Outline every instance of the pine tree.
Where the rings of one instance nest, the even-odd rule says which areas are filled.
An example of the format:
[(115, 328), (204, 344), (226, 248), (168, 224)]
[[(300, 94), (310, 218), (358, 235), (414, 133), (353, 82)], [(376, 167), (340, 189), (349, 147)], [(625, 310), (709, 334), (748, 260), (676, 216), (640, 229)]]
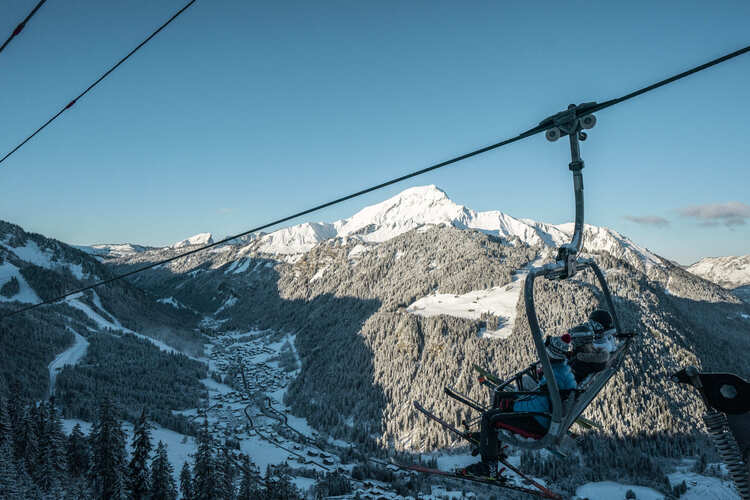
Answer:
[(217, 496), (224, 500), (235, 500), (236, 492), (234, 485), (234, 481), (236, 473), (232, 458), (225, 443), (221, 450), (221, 455), (217, 465)]
[(86, 439), (81, 430), (80, 424), (76, 423), (72, 431), (68, 440), (66, 453), (69, 472), (72, 477), (81, 477), (85, 475), (89, 468), (90, 458), (89, 447)]
[(253, 500), (261, 498), (262, 494), (253, 470), (251, 468), (251, 464), (249, 458), (244, 454), (242, 458), (243, 463), (242, 468), (242, 476), (237, 500)]
[(213, 440), (208, 428), (208, 422), (204, 418), (204, 423), (197, 437), (197, 442), (198, 446), (195, 457), (195, 461), (193, 475), (193, 500), (210, 500), (215, 498), (215, 490), (217, 485), (216, 476), (216, 468), (213, 450)]
[(151, 481), (150, 500), (176, 500), (177, 496), (177, 491), (173, 475), (174, 470), (168, 459), (166, 444), (159, 440), (156, 451), (156, 455), (151, 465)]
[(182, 500), (193, 500), (193, 489), (192, 482), (193, 484), (192, 476), (189, 463), (186, 461), (183, 465), (180, 475), (180, 491)]
[(22, 418), (20, 435), (22, 436), (21, 444), (16, 452), (21, 452), (15, 458), (24, 463), (26, 473), (32, 478), (37, 477), (37, 467), (39, 452), (37, 429), (35, 420), (36, 414), (35, 406), (31, 405), (24, 414)]
[(144, 408), (134, 427), (132, 442), (133, 455), (127, 469), (126, 485), (130, 498), (134, 500), (142, 500), (146, 498), (150, 489), (149, 480), (148, 460), (152, 449), (150, 438), (149, 425), (147, 421)]
[(50, 398), (48, 403), (47, 414), (46, 442), (48, 447), (47, 452), (47, 465), (50, 469), (54, 477), (54, 483), (58, 485), (63, 482), (68, 470), (66, 451), (66, 439), (59, 413), (54, 405), (54, 399)]
[(9, 440), (0, 443), (0, 498), (12, 500), (20, 499), (20, 489), (18, 483), (18, 475), (11, 446)]
[(12, 438), (12, 428), (10, 416), (8, 409), (7, 400), (6, 402), (5, 398), (0, 397), (0, 446), (5, 442), (11, 442)]
[(90, 484), (94, 498), (104, 500), (120, 499), (123, 491), (123, 471), (125, 463), (125, 435), (117, 418), (111, 402), (105, 399), (100, 405), (96, 421), (93, 426), (90, 439), (92, 452), (89, 476)]

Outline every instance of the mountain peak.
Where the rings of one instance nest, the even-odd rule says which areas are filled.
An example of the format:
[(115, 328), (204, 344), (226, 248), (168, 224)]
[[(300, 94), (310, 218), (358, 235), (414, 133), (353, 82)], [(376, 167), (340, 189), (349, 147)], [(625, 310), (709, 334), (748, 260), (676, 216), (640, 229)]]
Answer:
[(171, 245), (171, 248), (181, 248), (186, 246), (197, 245), (203, 245), (213, 243), (212, 233), (200, 233), (183, 240), (182, 240)]
[(688, 271), (710, 281), (712, 281), (727, 288), (734, 288), (750, 284), (750, 255), (743, 256), (705, 257), (687, 268)]

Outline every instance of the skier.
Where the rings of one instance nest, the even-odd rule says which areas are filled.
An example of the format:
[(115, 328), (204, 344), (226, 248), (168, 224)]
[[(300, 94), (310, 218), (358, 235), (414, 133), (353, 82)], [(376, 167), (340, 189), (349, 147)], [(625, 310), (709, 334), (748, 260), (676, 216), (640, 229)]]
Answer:
[(603, 334), (603, 328), (599, 323), (592, 321), (588, 321), (584, 323), (576, 326), (569, 330), (572, 341), (573, 352), (570, 364), (571, 369), (578, 384), (586, 380), (589, 375), (596, 373), (606, 368), (610, 355), (608, 347)]
[[(479, 450), (482, 460), (465, 468), (461, 472), (468, 475), (492, 477), (497, 477), (497, 463), (499, 458), (497, 428), (503, 428), (527, 438), (540, 438), (547, 432), (550, 422), (549, 417), (542, 415), (517, 414), (517, 412), (549, 412), (550, 404), (548, 395), (527, 395), (519, 397), (495, 398), (495, 408), (483, 413), (479, 435)], [(576, 382), (567, 360), (570, 350), (570, 336), (566, 334), (561, 337), (548, 337), (545, 342), (546, 353), (549, 357), (556, 382), (563, 398), (576, 388)], [(540, 389), (546, 385), (546, 381), (543, 377), (538, 384)]]

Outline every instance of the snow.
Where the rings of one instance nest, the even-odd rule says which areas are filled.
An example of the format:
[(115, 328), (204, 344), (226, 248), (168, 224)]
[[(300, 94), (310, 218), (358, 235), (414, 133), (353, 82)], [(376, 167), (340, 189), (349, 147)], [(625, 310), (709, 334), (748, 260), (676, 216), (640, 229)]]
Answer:
[(356, 257), (367, 252), (369, 249), (366, 245), (362, 244), (357, 244), (350, 250), (348, 254), (348, 258), (351, 259)]
[(316, 480), (312, 478), (302, 477), (296, 477), (292, 479), (292, 483), (300, 489), (303, 493), (316, 484)]
[[(179, 475), (185, 462), (191, 459), (191, 455), (195, 453), (197, 446), (193, 437), (181, 434), (162, 427), (152, 422), (151, 439), (154, 450), (160, 440), (167, 445), (167, 452), (169, 460), (174, 468), (174, 479), (179, 486)], [(69, 435), (75, 425), (79, 424), (84, 435), (88, 435), (91, 430), (92, 424), (78, 419), (63, 419), (62, 421), (64, 432)], [(125, 422), (122, 427), (127, 433), (126, 448), (130, 454), (132, 451), (133, 424)]]
[(407, 312), (426, 317), (443, 314), (463, 318), (478, 320), (483, 312), (490, 312), (500, 318), (500, 328), (493, 331), (484, 330), (481, 335), (486, 338), (508, 338), (512, 333), (517, 314), (516, 306), (522, 290), (527, 270), (523, 270), (515, 274), (511, 283), (489, 289), (473, 291), (463, 295), (445, 294), (433, 294), (419, 299), (407, 307)]
[(576, 495), (581, 498), (588, 498), (592, 500), (623, 500), (628, 490), (632, 490), (635, 493), (638, 500), (664, 500), (664, 495), (650, 488), (641, 486), (625, 485), (614, 482), (606, 481), (598, 482), (588, 483), (576, 489)]
[(705, 476), (689, 472), (675, 472), (667, 476), (672, 487), (681, 484), (684, 480), (688, 488), (687, 492), (680, 497), (681, 500), (741, 500), (734, 487), (733, 483), (716, 477)]
[(161, 303), (168, 304), (178, 309), (183, 309), (187, 307), (181, 303), (174, 298), (175, 297), (169, 296), (171, 297), (157, 299), (157, 302)]
[(179, 353), (181, 352), (161, 341), (144, 335), (124, 327), (119, 321), (104, 308), (97, 293), (92, 291), (94, 304), (102, 311), (106, 313), (113, 318), (112, 323), (97, 313), (88, 305), (80, 301), (81, 294), (76, 294), (69, 297), (65, 301), (68, 305), (84, 312), (90, 319), (96, 323), (99, 328), (104, 329), (120, 330), (150, 342), (161, 350), (170, 353)]
[(750, 255), (743, 256), (709, 257), (701, 260), (687, 268), (688, 271), (698, 276), (716, 283), (727, 288), (735, 288), (741, 286), (750, 284)]
[(96, 256), (119, 257), (129, 256), (152, 249), (153, 248), (140, 245), (136, 245), (127, 243), (121, 244), (97, 244), (89, 246), (78, 245), (74, 245), (74, 247), (88, 254)]
[(182, 240), (171, 245), (170, 247), (175, 249), (184, 247), (188, 246), (199, 245), (203, 245), (210, 244), (214, 242), (211, 233), (200, 233), (183, 240)]
[(233, 306), (238, 302), (238, 298), (236, 296), (232, 296), (227, 299), (224, 302), (215, 312), (214, 314), (218, 314), (222, 311), (228, 308)]
[(332, 224), (313, 222), (315, 223), (305, 223), (282, 229), (261, 237), (258, 249), (262, 253), (280, 254), (303, 253), (311, 249), (320, 242), (337, 236), (335, 228)]
[(89, 343), (83, 336), (68, 327), (68, 328), (74, 335), (74, 343), (67, 349), (58, 355), (48, 366), (50, 377), (50, 395), (54, 394), (55, 383), (57, 374), (65, 365), (75, 365), (85, 356)]
[(4, 242), (0, 243), (4, 247), (9, 251), (14, 254), (20, 259), (24, 261), (46, 269), (51, 269), (68, 268), (75, 277), (80, 280), (84, 278), (83, 268), (81, 264), (65, 263), (53, 260), (54, 256), (52, 250), (41, 250), (34, 240), (29, 239), (24, 246), (14, 247)]
[(321, 278), (324, 274), (326, 270), (331, 266), (327, 265), (326, 265), (322, 267), (310, 278), (309, 283), (311, 283)]
[(251, 262), (250, 258), (242, 258), (237, 260), (230, 265), (225, 272), (225, 274), (231, 273), (235, 274), (239, 274), (247, 271)]
[(4, 295), (0, 295), (0, 302), (7, 302), (16, 301), (30, 303), (36, 303), (41, 302), (41, 300), (36, 293), (22, 276), (18, 268), (6, 260), (0, 266), (0, 287), (10, 280), (14, 277), (18, 280), (19, 286), (19, 292), (15, 295), (11, 297), (5, 297)]
[[(345, 242), (352, 240), (362, 242), (350, 251), (349, 258), (354, 257), (367, 250), (366, 243), (381, 243), (411, 230), (426, 230), (435, 226), (447, 226), (462, 229), (472, 229), (508, 239), (519, 238), (522, 242), (534, 246), (556, 247), (569, 241), (574, 227), (572, 223), (552, 225), (526, 219), (519, 219), (498, 211), (477, 212), (450, 200), (446, 193), (433, 185), (409, 188), (382, 202), (364, 208), (349, 218), (330, 223), (322, 222), (308, 222), (289, 227), (261, 236), (257, 242), (250, 242), (240, 250), (240, 255), (255, 250), (265, 253), (289, 256), (305, 253), (321, 242), (334, 238), (340, 238)], [(645, 248), (637, 245), (622, 235), (611, 229), (585, 225), (584, 247), (588, 252), (605, 250), (646, 271), (653, 266), (662, 266), (665, 261)]]

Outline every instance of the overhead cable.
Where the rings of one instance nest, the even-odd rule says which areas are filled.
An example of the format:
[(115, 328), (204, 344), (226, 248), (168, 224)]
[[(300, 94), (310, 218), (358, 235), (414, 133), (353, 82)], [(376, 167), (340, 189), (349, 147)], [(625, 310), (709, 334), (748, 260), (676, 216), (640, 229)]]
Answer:
[(134, 54), (193, 4), (197, 0), (190, 0), (185, 6), (178, 11), (163, 24), (137, 46), (110, 68), (91, 84), (82, 92), (69, 102), (30, 135), (0, 159), (0, 165), (14, 153), (45, 128), (67, 110), (71, 108), (80, 99), (84, 96)]
[(20, 34), (25, 27), (27, 22), (30, 20), (39, 9), (47, 0), (40, 0), (37, 4), (33, 9), (22, 22), (18, 24), (9, 37), (0, 47), (0, 52), (2, 52), (10, 42), (14, 38)]
[[(540, 124), (516, 136), (427, 167), (378, 184), (278, 219), (210, 244), (199, 247), (169, 258), (158, 261), (82, 288), (71, 291), (54, 298), (22, 308), (0, 317), (0, 320), (48, 304), (54, 303), (68, 297), (142, 272), (203, 251), (242, 237), (323, 209), (360, 196), (400, 182), (490, 151), (542, 132), (554, 125), (546, 120)], [(587, 114), (604, 109), (673, 82), (750, 51), (750, 45), (742, 49), (713, 60), (689, 70), (618, 98), (587, 108)]]

